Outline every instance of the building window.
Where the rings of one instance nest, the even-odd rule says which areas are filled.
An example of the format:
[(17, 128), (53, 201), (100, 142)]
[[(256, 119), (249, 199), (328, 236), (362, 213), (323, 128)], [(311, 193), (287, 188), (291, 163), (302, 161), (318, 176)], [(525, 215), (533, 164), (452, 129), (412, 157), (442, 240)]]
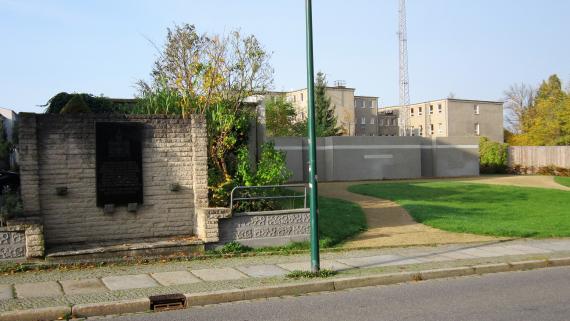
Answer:
[(474, 105), (474, 113), (475, 115), (479, 115), (480, 114), (480, 110), (479, 105)]
[(438, 126), (438, 134), (442, 135), (443, 133), (443, 127), (442, 123), (439, 123)]
[(429, 113), (431, 116), (434, 112), (434, 107), (435, 106), (431, 105), (429, 107)]
[(414, 126), (411, 126), (410, 130), (411, 128), (411, 136), (415, 136), (415, 131)]
[(480, 135), (480, 127), (479, 123), (475, 123), (474, 128), (475, 135), (478, 136)]
[(370, 124), (373, 125), (375, 124), (375, 119), (373, 118), (370, 119)]
[(421, 124), (419, 127), (419, 136), (423, 136), (423, 127)]
[(438, 113), (442, 113), (442, 105), (440, 104), (438, 104)]
[(434, 124), (430, 124), (430, 135), (433, 136), (435, 132), (434, 131)]
[(293, 102), (296, 102), (296, 95), (293, 95)]
[(304, 99), (304, 96), (302, 92), (300, 95), (300, 97), (301, 103)]
[(418, 115), (421, 116), (422, 116), (422, 107), (418, 107)]
[(384, 124), (384, 123), (383, 119), (379, 119), (379, 126), (383, 126)]
[(411, 108), (410, 111), (410, 116), (413, 117), (414, 115), (414, 108)]
[(366, 119), (367, 118), (363, 117), (361, 119), (361, 124), (364, 125), (366, 124)]

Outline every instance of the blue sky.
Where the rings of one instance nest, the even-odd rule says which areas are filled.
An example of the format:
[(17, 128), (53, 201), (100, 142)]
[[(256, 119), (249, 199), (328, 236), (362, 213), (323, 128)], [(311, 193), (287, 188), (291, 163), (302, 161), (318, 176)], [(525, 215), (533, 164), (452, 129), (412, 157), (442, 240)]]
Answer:
[[(22, 111), (42, 111), (38, 106), (60, 91), (102, 94), (112, 97), (132, 97), (136, 90), (133, 84), (139, 79), (147, 79), (157, 53), (147, 39), (162, 44), (167, 28), (175, 23), (194, 23), (200, 31), (210, 33), (226, 33), (236, 28), (255, 34), (273, 55), (271, 61), (275, 71), (274, 90), (286, 90), (305, 87), (304, 0), (164, 0), (158, 1), (120, 0), (0, 0), (0, 106)], [(408, 22), (410, 89), (412, 102), (441, 98), (452, 92), (459, 98), (497, 100), (511, 83), (524, 82), (535, 85), (555, 72), (566, 82), (570, 75), (570, 18), (570, 1), (558, 0), (408, 0)], [(379, 96), (384, 106), (398, 103), (398, 83), (397, 0), (313, 0), (316, 69), (327, 73), (329, 81), (344, 80), (361, 95)]]

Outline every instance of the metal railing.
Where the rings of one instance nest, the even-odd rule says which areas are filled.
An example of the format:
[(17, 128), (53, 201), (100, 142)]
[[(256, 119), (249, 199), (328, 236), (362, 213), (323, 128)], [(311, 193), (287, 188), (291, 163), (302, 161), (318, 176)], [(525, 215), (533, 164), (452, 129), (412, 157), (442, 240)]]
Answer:
[[(233, 188), (230, 195), (230, 207), (233, 212), (234, 206), (234, 202), (241, 201), (269, 200), (293, 199), (293, 200), (303, 198), (303, 208), (307, 208), (307, 184), (286, 184), (284, 185), (276, 185), (254, 186), (238, 186)], [(290, 189), (292, 188), (303, 188), (303, 194), (283, 195), (267, 195), (241, 196), (240, 198), (239, 192), (236, 198), (236, 191), (245, 190), (259, 190), (282, 189)]]

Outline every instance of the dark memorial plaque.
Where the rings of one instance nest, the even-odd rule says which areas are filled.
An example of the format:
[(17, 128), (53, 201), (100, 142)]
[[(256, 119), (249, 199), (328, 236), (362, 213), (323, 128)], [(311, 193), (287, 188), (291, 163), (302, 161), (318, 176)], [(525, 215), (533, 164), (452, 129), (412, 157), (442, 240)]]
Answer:
[(130, 203), (134, 203), (143, 204), (142, 157), (142, 124), (132, 123), (109, 122), (109, 123), (100, 122), (96, 124), (96, 174), (97, 196), (97, 206), (102, 207), (109, 204), (118, 205), (126, 205)]

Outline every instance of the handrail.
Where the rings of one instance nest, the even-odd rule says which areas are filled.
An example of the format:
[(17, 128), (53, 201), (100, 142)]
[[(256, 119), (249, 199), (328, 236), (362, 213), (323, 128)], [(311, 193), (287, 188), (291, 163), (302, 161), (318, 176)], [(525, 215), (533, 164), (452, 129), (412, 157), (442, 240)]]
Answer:
[[(307, 184), (285, 184), (283, 185), (274, 185), (252, 186), (237, 186), (232, 189), (230, 195), (230, 207), (233, 212), (234, 205), (234, 201), (260, 200), (267, 199), (291, 199), (304, 198), (303, 208), (307, 208)], [(264, 196), (242, 197), (234, 197), (234, 193), (238, 190), (255, 189), (293, 188), (297, 187), (303, 187), (303, 195), (295, 195), (273, 196)]]

